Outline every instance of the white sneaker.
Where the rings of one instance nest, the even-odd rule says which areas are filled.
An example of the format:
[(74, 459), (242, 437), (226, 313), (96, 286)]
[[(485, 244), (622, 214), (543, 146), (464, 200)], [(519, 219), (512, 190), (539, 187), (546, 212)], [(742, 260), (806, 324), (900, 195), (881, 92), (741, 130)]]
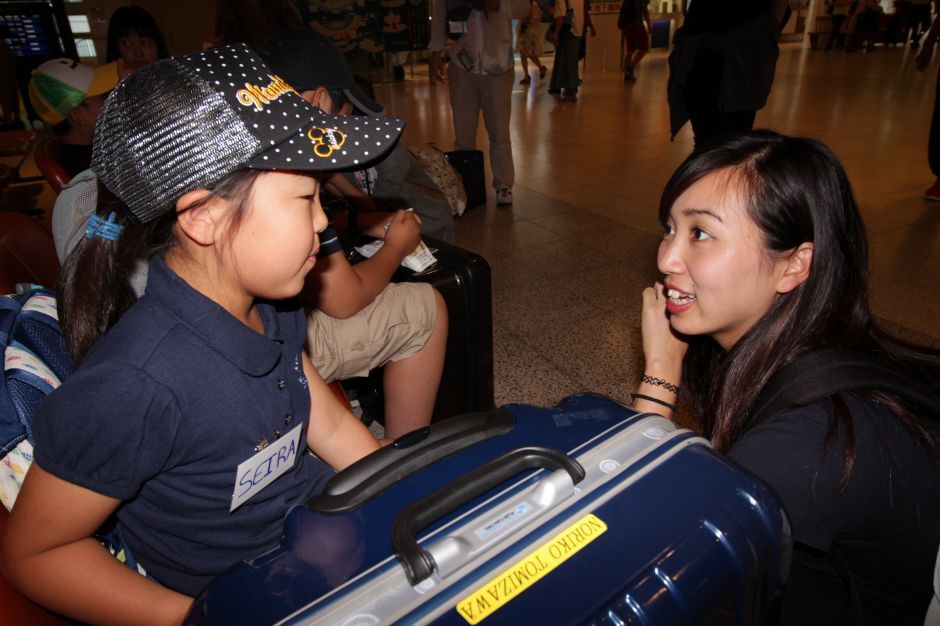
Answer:
[(507, 187), (501, 187), (496, 190), (496, 203), (498, 206), (505, 205), (509, 205), (513, 203), (513, 197), (511, 188)]

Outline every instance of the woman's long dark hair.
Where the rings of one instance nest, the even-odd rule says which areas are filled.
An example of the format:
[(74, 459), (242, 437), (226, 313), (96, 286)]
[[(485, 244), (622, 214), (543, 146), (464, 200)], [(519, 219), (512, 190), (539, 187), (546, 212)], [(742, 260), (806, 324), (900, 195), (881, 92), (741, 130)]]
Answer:
[(156, 21), (151, 14), (141, 7), (133, 5), (120, 7), (113, 12), (108, 22), (106, 57), (108, 63), (117, 60), (120, 56), (118, 45), (118, 39), (132, 34), (152, 39), (157, 43), (157, 59), (163, 59), (169, 56), (168, 50), (165, 39)]
[[(901, 366), (932, 379), (940, 367), (940, 353), (892, 339), (876, 325), (869, 308), (868, 239), (844, 168), (827, 147), (811, 139), (786, 137), (771, 131), (756, 131), (728, 138), (717, 146), (694, 153), (676, 171), (667, 184), (660, 203), (660, 219), (664, 224), (676, 199), (694, 183), (713, 173), (724, 173), (742, 185), (749, 216), (759, 228), (766, 253), (772, 257), (792, 251), (806, 241), (814, 244), (810, 274), (805, 282), (790, 293), (780, 295), (769, 310), (726, 354), (709, 336), (692, 337), (683, 367), (681, 400), (688, 405), (716, 449), (726, 453), (747, 427), (751, 410), (761, 390), (779, 369), (809, 352), (825, 347), (851, 347), (879, 352)], [(841, 427), (846, 441), (843, 487), (848, 481), (854, 462), (854, 436), (851, 415), (836, 401), (827, 446)], [(932, 446), (934, 440), (921, 419), (906, 409), (901, 400), (873, 390), (865, 393), (888, 406), (914, 434)]]
[[(131, 279), (139, 264), (148, 261), (154, 254), (165, 254), (174, 244), (174, 228), (178, 214), (175, 205), (164, 207), (160, 217), (143, 224), (133, 221), (125, 205), (99, 182), (95, 214), (105, 220), (114, 211), (117, 223), (124, 225), (124, 231), (115, 242), (97, 237), (81, 239), (65, 260), (57, 287), (59, 299), (59, 319), (73, 362), (77, 366), (95, 341), (114, 325), (127, 309), (137, 301), (137, 295), (131, 285)], [(210, 187), (210, 192), (197, 203), (182, 210), (191, 210), (215, 197), (231, 201), (233, 205), (229, 235), (234, 234), (247, 207), (247, 200), (254, 182), (262, 172), (255, 170), (239, 170)]]

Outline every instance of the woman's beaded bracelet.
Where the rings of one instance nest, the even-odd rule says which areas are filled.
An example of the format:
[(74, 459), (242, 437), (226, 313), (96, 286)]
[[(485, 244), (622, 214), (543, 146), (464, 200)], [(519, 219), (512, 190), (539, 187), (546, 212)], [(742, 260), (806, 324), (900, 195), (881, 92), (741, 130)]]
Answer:
[(634, 402), (639, 398), (661, 405), (668, 408), (673, 411), (676, 411), (676, 406), (675, 405), (653, 397), (648, 395), (643, 394), (634, 392), (630, 394)]
[(662, 387), (674, 393), (679, 394), (679, 387), (663, 379), (646, 375), (647, 374), (642, 374), (642, 381), (653, 385)]

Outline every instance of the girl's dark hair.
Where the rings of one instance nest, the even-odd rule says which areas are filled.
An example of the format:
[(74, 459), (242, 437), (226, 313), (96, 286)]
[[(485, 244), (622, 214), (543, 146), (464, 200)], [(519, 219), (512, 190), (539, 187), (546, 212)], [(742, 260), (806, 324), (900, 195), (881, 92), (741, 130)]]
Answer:
[(120, 56), (118, 45), (118, 40), (131, 34), (152, 39), (156, 42), (157, 47), (158, 59), (163, 59), (169, 56), (165, 39), (156, 21), (151, 14), (141, 7), (132, 5), (120, 7), (113, 12), (108, 23), (106, 57), (108, 63), (117, 60)]
[[(111, 328), (129, 307), (136, 302), (137, 296), (131, 285), (131, 279), (141, 263), (146, 263), (153, 255), (165, 253), (174, 246), (174, 228), (178, 213), (174, 205), (165, 207), (159, 218), (143, 224), (133, 222), (125, 205), (99, 182), (96, 214), (105, 220), (113, 210), (116, 215), (116, 221), (124, 226), (124, 231), (115, 242), (97, 237), (90, 239), (83, 237), (65, 260), (58, 284), (60, 322), (73, 362), (77, 366), (95, 341)], [(254, 182), (262, 172), (257, 170), (239, 170), (210, 187), (210, 193), (195, 204), (182, 210), (191, 210), (215, 197), (234, 202), (230, 234), (234, 234), (247, 207), (247, 200)]]
[[(690, 186), (712, 173), (722, 173), (741, 185), (749, 216), (759, 228), (766, 253), (772, 257), (792, 251), (806, 241), (814, 244), (810, 274), (805, 282), (791, 292), (779, 296), (769, 310), (726, 354), (710, 336), (692, 336), (683, 366), (681, 400), (689, 406), (717, 451), (727, 452), (748, 426), (749, 414), (761, 390), (779, 369), (809, 352), (826, 347), (850, 347), (880, 352), (898, 365), (933, 380), (940, 368), (940, 353), (892, 338), (877, 326), (870, 311), (867, 237), (851, 187), (841, 163), (826, 146), (812, 139), (786, 137), (771, 131), (756, 131), (727, 138), (722, 144), (693, 153), (669, 179), (660, 202), (659, 218), (665, 225), (675, 200)], [(826, 443), (827, 448), (841, 427), (846, 441), (843, 487), (851, 474), (855, 455), (852, 419), (845, 407), (836, 399)], [(934, 442), (923, 421), (905, 407), (900, 399), (875, 391), (864, 392), (889, 407), (909, 430), (932, 447)]]

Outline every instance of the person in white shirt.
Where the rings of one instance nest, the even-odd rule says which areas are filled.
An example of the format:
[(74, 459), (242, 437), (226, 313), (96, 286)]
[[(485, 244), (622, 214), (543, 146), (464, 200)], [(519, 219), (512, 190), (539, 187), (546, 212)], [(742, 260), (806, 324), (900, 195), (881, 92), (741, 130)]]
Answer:
[[(514, 170), (510, 132), (511, 96), (514, 79), (513, 40), (512, 20), (524, 18), (529, 9), (529, 0), (432, 0), (432, 33), (428, 48), (431, 53), (431, 76), (449, 86), (455, 136), (454, 146), (456, 150), (471, 150), (476, 148), (476, 133), (481, 109), (489, 140), (490, 163), (497, 205), (511, 205)], [(445, 78), (443, 53), (448, 37), (456, 40), (450, 50), (450, 61)]]

